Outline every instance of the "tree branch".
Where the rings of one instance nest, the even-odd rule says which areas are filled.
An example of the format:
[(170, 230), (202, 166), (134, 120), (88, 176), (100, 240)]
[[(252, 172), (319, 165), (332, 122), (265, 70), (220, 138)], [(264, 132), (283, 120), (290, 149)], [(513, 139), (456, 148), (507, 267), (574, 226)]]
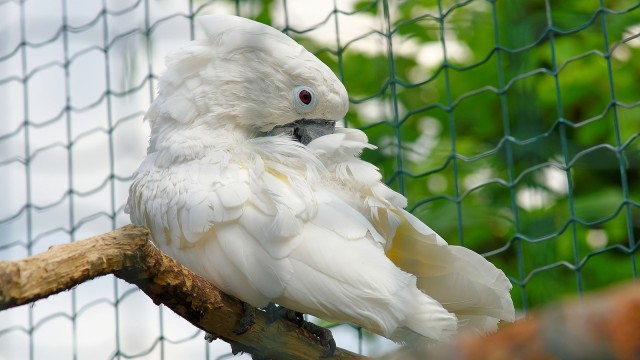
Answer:
[[(163, 304), (195, 326), (230, 343), (233, 350), (247, 352), (261, 358), (318, 359), (325, 351), (312, 334), (290, 322), (279, 320), (267, 326), (265, 314), (259, 310), (256, 315), (256, 322), (246, 334), (238, 335), (232, 333), (243, 313), (241, 301), (225, 294), (203, 278), (195, 274), (158, 250), (148, 239), (149, 231), (142, 227), (129, 225), (108, 233), (73, 243), (54, 246), (44, 253), (20, 260), (9, 262), (0, 262), (0, 310), (32, 302), (69, 289), (91, 279), (108, 274), (112, 274), (139, 287), (157, 304)], [(337, 348), (334, 359), (366, 359), (366, 357)]]

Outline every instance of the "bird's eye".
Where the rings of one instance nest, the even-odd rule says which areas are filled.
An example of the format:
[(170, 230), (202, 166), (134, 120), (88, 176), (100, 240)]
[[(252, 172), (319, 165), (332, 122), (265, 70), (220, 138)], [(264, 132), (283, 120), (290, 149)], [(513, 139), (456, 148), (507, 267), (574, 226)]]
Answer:
[(303, 112), (310, 112), (314, 107), (316, 103), (316, 96), (314, 90), (308, 87), (304, 86), (299, 86), (294, 89), (294, 95), (295, 105), (298, 111)]
[(298, 96), (301, 102), (307, 105), (311, 102), (312, 98), (312, 97), (311, 93), (307, 90), (302, 89), (298, 94)]

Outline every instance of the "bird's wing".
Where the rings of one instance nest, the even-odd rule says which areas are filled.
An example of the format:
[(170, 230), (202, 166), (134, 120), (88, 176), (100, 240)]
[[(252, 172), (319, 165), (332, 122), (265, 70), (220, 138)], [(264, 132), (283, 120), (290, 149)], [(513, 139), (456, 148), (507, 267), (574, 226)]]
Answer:
[(273, 302), (323, 318), (357, 323), (391, 338), (404, 341), (418, 335), (442, 341), (456, 330), (456, 318), (439, 303), (416, 288), (416, 278), (396, 266), (384, 253), (385, 240), (368, 219), (333, 192), (333, 188), (314, 172), (314, 163), (323, 168), (316, 158), (298, 143), (289, 140), (269, 138), (252, 140), (254, 147), (249, 146), (241, 162), (223, 153), (161, 169), (154, 165), (154, 154), (149, 156), (138, 173), (130, 191), (129, 209), (134, 223), (145, 225), (151, 229), (155, 243), (164, 251), (192, 270), (202, 275), (224, 291), (259, 308)]
[(499, 319), (512, 322), (515, 316), (513, 304), (509, 292), (511, 285), (504, 273), (477, 253), (459, 246), (449, 246), (445, 240), (414, 216), (403, 209), (406, 205), (406, 199), (379, 181), (381, 177), (376, 167), (358, 158), (362, 149), (369, 147), (366, 136), (359, 129), (337, 129), (335, 134), (325, 136), (315, 140), (309, 145), (318, 155), (334, 177), (342, 184), (342, 197), (369, 219), (377, 231), (384, 236), (387, 256), (400, 268), (418, 277), (418, 287), (437, 300), (448, 310), (457, 313), (461, 328), (466, 327), (483, 331), (494, 329)]
[(294, 274), (283, 295), (278, 302), (285, 306), (316, 315), (324, 319), (353, 322), (397, 341), (407, 341), (424, 337), (435, 340), (444, 340), (451, 336), (457, 327), (456, 317), (434, 299), (418, 290), (415, 277), (397, 267), (384, 253), (384, 240), (368, 219), (334, 193), (332, 188), (316, 188), (317, 214), (304, 223), (304, 240), (289, 256), (294, 268)]
[[(291, 276), (292, 268), (287, 256), (302, 240), (303, 223), (316, 208), (307, 195), (301, 194), (305, 189), (291, 185), (297, 180), (295, 174), (282, 173), (280, 169), (264, 162), (262, 157), (248, 149), (240, 155), (223, 152), (212, 153), (204, 158), (173, 164), (169, 167), (156, 166), (158, 154), (150, 154), (141, 167), (130, 189), (128, 210), (134, 223), (144, 225), (151, 229), (153, 238), (158, 247), (185, 265), (228, 292), (255, 306), (262, 306), (281, 294)], [(289, 155), (294, 163), (305, 163), (295, 158), (297, 148), (292, 148)]]

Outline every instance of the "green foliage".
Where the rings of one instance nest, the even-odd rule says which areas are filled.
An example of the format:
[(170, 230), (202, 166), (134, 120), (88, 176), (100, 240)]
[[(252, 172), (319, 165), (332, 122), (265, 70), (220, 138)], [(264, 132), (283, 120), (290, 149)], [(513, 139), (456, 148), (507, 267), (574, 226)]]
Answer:
[[(394, 50), (391, 58), (388, 37), (374, 33), (387, 47), (372, 53), (357, 50), (353, 43), (333, 53), (323, 52), (318, 55), (341, 75), (354, 104), (346, 119), (347, 125), (364, 129), (380, 151), (364, 153), (365, 158), (379, 166), (390, 185), (408, 196), (410, 209), (452, 243), (459, 243), (486, 254), (514, 281), (513, 295), (519, 307), (536, 306), (563, 296), (578, 293), (637, 276), (636, 243), (640, 232), (638, 203), (640, 190), (637, 186), (640, 145), (637, 139), (640, 129), (640, 46), (639, 41), (640, 7), (635, 1), (605, 1), (602, 8), (599, 0), (551, 2), (548, 9), (545, 1), (456, 1), (414, 0), (388, 4), (388, 13), (384, 2), (362, 1), (355, 4), (356, 15), (382, 19), (381, 34), (391, 28)], [(396, 51), (403, 43), (414, 42), (414, 50)]]

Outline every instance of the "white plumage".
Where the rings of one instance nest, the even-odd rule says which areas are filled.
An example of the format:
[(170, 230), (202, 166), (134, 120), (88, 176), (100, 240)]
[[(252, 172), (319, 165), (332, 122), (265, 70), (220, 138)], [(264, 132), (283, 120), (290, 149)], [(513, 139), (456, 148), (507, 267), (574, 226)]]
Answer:
[[(160, 80), (158, 96), (146, 115), (152, 130), (148, 154), (135, 175), (127, 206), (132, 222), (150, 228), (155, 245), (226, 292), (254, 306), (264, 307), (271, 302), (328, 320), (353, 322), (399, 342), (415, 339), (445, 340), (463, 326), (483, 331), (495, 329), (499, 320), (514, 321), (514, 309), (509, 293), (511, 286), (503, 273), (479, 255), (467, 249), (448, 245), (442, 238), (404, 209), (407, 199), (381, 183), (378, 169), (358, 157), (364, 148), (374, 148), (360, 130), (339, 128), (304, 145), (285, 135), (268, 132), (301, 119), (341, 120), (348, 108), (347, 91), (330, 69), (290, 38), (269, 26), (235, 16), (213, 15), (199, 18), (208, 38), (188, 45), (168, 59), (168, 70)], [(307, 89), (314, 102), (307, 105), (299, 89)]]

